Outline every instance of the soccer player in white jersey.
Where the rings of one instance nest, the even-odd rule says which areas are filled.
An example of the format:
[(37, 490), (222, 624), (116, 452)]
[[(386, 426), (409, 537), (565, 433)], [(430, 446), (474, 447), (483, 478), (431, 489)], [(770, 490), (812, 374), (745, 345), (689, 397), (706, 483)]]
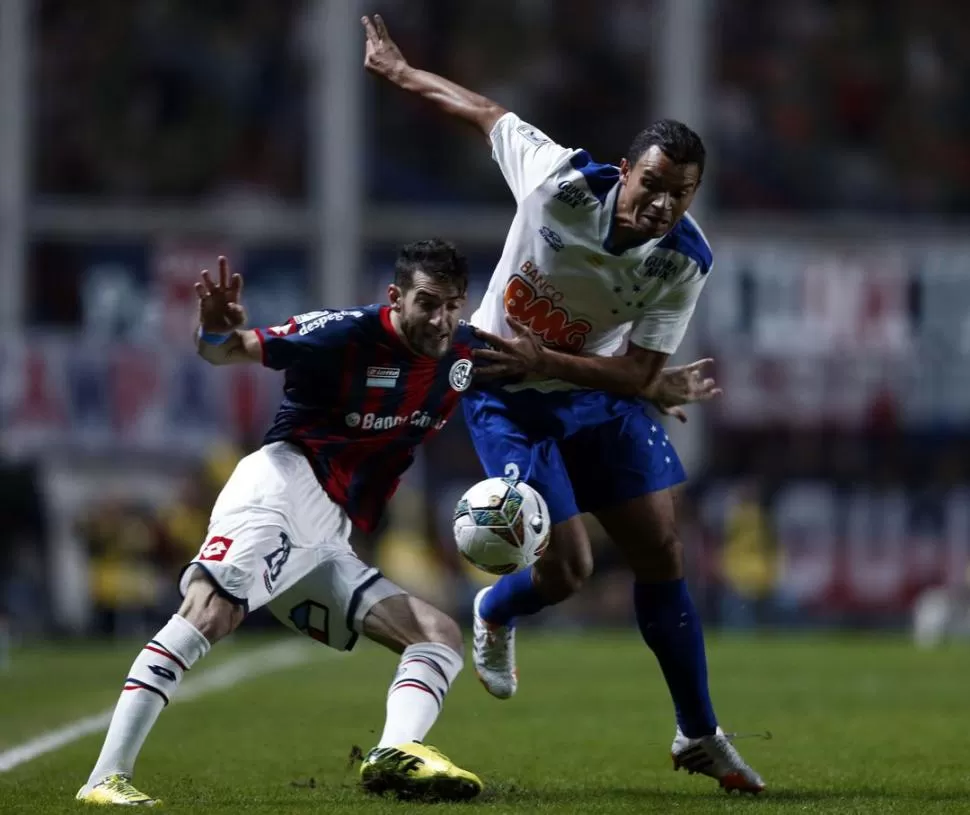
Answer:
[(471, 436), (488, 476), (511, 475), (525, 479), (545, 496), (554, 523), (550, 548), (532, 570), (505, 576), (475, 599), (474, 662), (482, 682), (495, 697), (507, 698), (515, 694), (514, 619), (561, 601), (579, 589), (593, 570), (590, 543), (579, 514), (592, 512), (624, 554), (634, 574), (634, 603), (640, 633), (657, 658), (672, 696), (677, 722), (672, 748), (674, 766), (714, 777), (724, 789), (761, 792), (763, 780), (742, 758), (717, 723), (708, 691), (706, 658), (700, 621), (685, 584), (671, 488), (686, 479), (681, 464), (662, 427), (645, 413), (644, 400), (654, 398), (665, 360), (677, 349), (713, 264), (710, 246), (687, 210), (701, 181), (706, 153), (700, 138), (684, 124), (665, 119), (637, 135), (619, 167), (595, 162), (584, 150), (566, 148), (493, 101), (407, 63), (378, 16), (362, 19), (366, 35), (365, 67), (477, 128), (487, 139), (517, 203), (517, 211), (486, 295), (471, 321), (493, 348), (475, 353), (492, 364), (481, 373), (520, 377), (516, 384), (471, 393), (462, 401)]

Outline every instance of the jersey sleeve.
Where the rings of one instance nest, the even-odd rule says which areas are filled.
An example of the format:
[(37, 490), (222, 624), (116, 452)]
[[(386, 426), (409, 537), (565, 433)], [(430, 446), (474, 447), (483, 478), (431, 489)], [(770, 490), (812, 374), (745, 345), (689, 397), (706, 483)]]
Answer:
[(319, 311), (298, 315), (277, 326), (254, 329), (262, 348), (262, 365), (275, 370), (283, 370), (297, 364), (326, 359), (328, 354), (352, 342), (359, 318), (363, 316), (363, 312), (352, 310)]
[(676, 352), (685, 334), (698, 299), (708, 276), (693, 260), (690, 269), (683, 279), (673, 286), (659, 299), (649, 306), (633, 324), (629, 338), (630, 343), (642, 348), (668, 354), (672, 354)]
[(509, 112), (502, 116), (495, 124), (490, 134), (493, 158), (498, 164), (517, 202), (521, 202), (576, 151), (559, 145), (533, 126), (520, 119), (516, 114)]

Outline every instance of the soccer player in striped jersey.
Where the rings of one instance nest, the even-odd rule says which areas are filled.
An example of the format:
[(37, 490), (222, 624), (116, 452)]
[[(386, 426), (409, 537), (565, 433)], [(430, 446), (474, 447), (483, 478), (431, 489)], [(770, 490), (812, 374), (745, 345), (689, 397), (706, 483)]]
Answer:
[(633, 600), (641, 635), (658, 660), (675, 706), (674, 766), (714, 777), (724, 789), (759, 793), (765, 785), (718, 726), (708, 688), (702, 625), (686, 587), (671, 488), (686, 479), (681, 463), (662, 427), (644, 411), (643, 399), (655, 400), (665, 361), (677, 349), (714, 263), (711, 247), (688, 210), (704, 171), (705, 153), (700, 137), (680, 121), (661, 120), (641, 131), (618, 166), (596, 162), (585, 150), (565, 147), (497, 103), (434, 74), (409, 66), (378, 16), (362, 19), (366, 35), (365, 68), (476, 128), (486, 138), (518, 206), (486, 294), (471, 320), (492, 347), (475, 353), (492, 364), (477, 374), (520, 377), (493, 390), (479, 388), (464, 401), (465, 420), (487, 475), (520, 477), (545, 496), (553, 522), (549, 550), (531, 570), (505, 576), (475, 599), (474, 665), (484, 685), (495, 696), (508, 699), (517, 689), (514, 643), (516, 617), (535, 613), (575, 593), (593, 570), (591, 547), (580, 513), (593, 512), (623, 553), (634, 574)]
[(351, 650), (360, 633), (402, 655), (389, 689), (383, 735), (363, 761), (360, 782), (371, 792), (393, 791), (408, 797), (454, 800), (475, 797), (483, 787), (480, 779), (423, 743), (463, 662), (460, 626), (441, 611), (408, 594), (358, 559), (348, 542), (352, 526), (372, 530), (419, 444), (440, 430), (471, 383), (473, 331), (459, 319), (467, 292), (467, 262), (450, 243), (434, 239), (407, 245), (400, 251), (387, 305), (309, 312), (267, 329), (245, 329), (241, 276), (230, 274), (222, 257), (216, 281), (205, 272), (196, 287), (201, 309), (197, 350), (210, 364), (257, 363), (286, 371), (283, 401), (262, 448), (241, 460), (215, 503), (206, 541), (180, 578), (183, 605), (139, 653), (129, 672), (96, 765), (76, 799), (93, 804), (154, 805), (159, 801), (137, 790), (131, 781), (137, 756), (151, 728), (187, 673), (209, 650), (210, 646), (233, 631), (250, 611), (265, 605), (286, 625), (338, 650)]

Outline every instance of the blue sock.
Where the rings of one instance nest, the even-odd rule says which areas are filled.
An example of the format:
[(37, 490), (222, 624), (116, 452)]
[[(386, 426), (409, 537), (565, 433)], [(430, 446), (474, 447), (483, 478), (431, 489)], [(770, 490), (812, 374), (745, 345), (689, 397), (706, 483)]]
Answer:
[(661, 667), (674, 704), (678, 724), (686, 736), (694, 738), (714, 733), (717, 725), (707, 683), (707, 666), (701, 622), (688, 592), (685, 579), (656, 583), (634, 583), (634, 603), (638, 625), (644, 640), (654, 653)]
[(532, 569), (530, 568), (500, 578), (482, 600), (479, 610), (482, 617), (490, 623), (498, 625), (514, 625), (514, 617), (522, 615), (532, 615), (549, 604), (540, 595), (532, 582)]

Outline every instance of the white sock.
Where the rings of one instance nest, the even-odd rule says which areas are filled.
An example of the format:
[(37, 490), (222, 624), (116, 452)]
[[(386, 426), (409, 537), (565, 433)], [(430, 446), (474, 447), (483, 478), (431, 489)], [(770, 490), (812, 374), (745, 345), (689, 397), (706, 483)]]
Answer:
[(402, 654), (398, 669), (388, 691), (386, 710), (387, 716), (384, 729), (378, 747), (396, 746), (409, 742), (423, 740), (439, 715), (444, 698), (462, 667), (462, 656), (444, 644), (427, 642), (411, 645)]
[(181, 681), (183, 674), (208, 652), (210, 645), (206, 638), (187, 620), (176, 614), (169, 621), (141, 651), (131, 667), (112, 717), (102, 750), (88, 782), (92, 786), (110, 775), (119, 773), (131, 775), (140, 749), (163, 708), (169, 702)]

